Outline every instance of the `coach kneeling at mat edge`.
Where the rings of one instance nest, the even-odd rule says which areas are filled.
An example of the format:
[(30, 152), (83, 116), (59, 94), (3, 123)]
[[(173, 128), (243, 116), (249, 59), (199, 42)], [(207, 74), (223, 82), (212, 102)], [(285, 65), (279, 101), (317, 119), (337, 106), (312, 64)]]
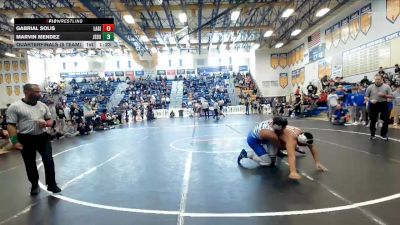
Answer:
[(53, 120), (51, 120), (51, 114), (49, 108), (43, 103), (38, 100), (41, 98), (41, 91), (38, 85), (34, 84), (24, 84), (23, 89), (25, 96), (24, 98), (12, 104), (7, 111), (7, 127), (11, 141), (15, 149), (20, 150), (23, 158), (28, 178), (32, 185), (30, 195), (37, 195), (40, 190), (38, 184), (39, 180), (39, 176), (36, 164), (36, 150), (40, 153), (44, 165), (46, 178), (47, 190), (56, 193), (61, 192), (61, 189), (56, 185), (54, 163), (52, 155), (52, 149), (49, 135), (45, 132), (45, 128), (53, 126)]

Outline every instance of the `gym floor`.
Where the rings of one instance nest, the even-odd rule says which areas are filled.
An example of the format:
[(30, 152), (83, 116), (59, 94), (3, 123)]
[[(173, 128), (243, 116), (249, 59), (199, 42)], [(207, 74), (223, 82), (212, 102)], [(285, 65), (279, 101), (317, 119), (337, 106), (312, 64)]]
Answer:
[[(29, 196), (30, 185), (27, 180), (23, 163), (20, 154), (16, 152), (0, 155), (0, 225), (23, 224), (53, 224), (57, 225), (86, 224), (106, 225), (115, 224), (193, 225), (212, 224), (224, 225), (249, 224), (255, 225), (268, 224), (305, 224), (350, 224), (354, 225), (385, 224), (397, 224), (400, 219), (400, 130), (389, 129), (389, 142), (379, 139), (368, 141), (369, 130), (363, 126), (332, 126), (328, 122), (311, 120), (290, 120), (289, 124), (298, 126), (314, 134), (321, 157), (321, 162), (330, 170), (325, 173), (316, 171), (310, 152), (303, 156), (298, 156), (298, 169), (304, 177), (299, 181), (288, 180), (287, 158), (279, 160), (276, 168), (259, 167), (250, 160), (244, 159), (243, 166), (237, 166), (237, 156), (242, 148), (249, 149), (245, 138), (250, 129), (265, 118), (257, 115), (249, 116), (240, 115), (223, 118), (219, 121), (189, 118), (161, 119), (150, 122), (125, 125), (109, 131), (97, 132), (88, 136), (72, 138), (53, 142), (53, 149), (57, 181), (64, 191), (59, 195), (51, 195), (45, 191), (34, 197)], [(42, 184), (44, 177), (43, 167), (38, 159)]]

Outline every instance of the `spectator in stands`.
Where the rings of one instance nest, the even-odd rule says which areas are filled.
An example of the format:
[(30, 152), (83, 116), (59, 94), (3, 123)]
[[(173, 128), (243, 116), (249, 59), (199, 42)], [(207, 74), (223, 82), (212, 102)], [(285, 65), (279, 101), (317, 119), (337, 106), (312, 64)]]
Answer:
[(147, 119), (148, 121), (153, 120), (155, 119), (153, 109), (153, 107), (150, 103), (147, 107)]
[(214, 112), (213, 119), (219, 120), (219, 106), (218, 101), (215, 100), (213, 104), (213, 108)]
[(379, 69), (378, 74), (383, 75), (385, 74), (385, 72), (383, 68), (384, 67), (379, 67)]
[(329, 80), (327, 75), (326, 75), (321, 78), (321, 82), (322, 90), (325, 90), (329, 85)]
[(176, 117), (175, 116), (175, 114), (174, 110), (171, 110), (169, 117), (172, 118)]
[(80, 117), (76, 120), (77, 128), (77, 133), (78, 131), (81, 136), (88, 134), (89, 134), (90, 129), (89, 131), (88, 128), (85, 124), (85, 123), (81, 117)]
[(132, 117), (134, 122), (138, 121), (137, 120), (138, 110), (136, 106), (133, 106), (132, 109)]
[(56, 121), (59, 132), (62, 134), (64, 129), (65, 123), (65, 115), (63, 107), (61, 103), (57, 103), (55, 107), (56, 112), (57, 116), (57, 117)]
[(307, 87), (307, 91), (309, 96), (311, 95), (315, 95), (317, 92), (317, 87), (315, 85), (314, 86), (312, 82), (309, 82), (309, 85)]
[(295, 104), (294, 102), (293, 108), (294, 106), (295, 115), (296, 117), (300, 117), (301, 115), (301, 97), (300, 95), (296, 95)]
[(205, 118), (209, 118), (210, 117), (209, 112), (209, 104), (207, 100), (204, 100), (201, 106), (202, 106), (202, 107), (204, 114)]
[[(12, 147), (12, 145), (9, 140), (9, 135), (7, 130), (6, 113), (5, 111), (4, 115), (0, 115), (0, 120), (2, 121), (0, 129), (0, 149), (5, 148), (5, 150), (10, 150)], [(9, 105), (8, 103), (7, 107), (7, 109)]]
[(393, 93), (393, 110), (394, 122), (394, 126), (396, 126), (400, 125), (399, 123), (400, 109), (400, 84), (396, 84), (396, 88), (394, 92)]
[(65, 137), (72, 137), (78, 135), (79, 133), (80, 132), (76, 131), (75, 126), (74, 126), (72, 121), (67, 121), (63, 129), (64, 138)]
[(341, 105), (342, 104), (338, 104), (336, 107), (336, 109), (333, 114), (332, 117), (332, 124), (335, 125), (344, 125), (344, 124), (346, 120), (346, 115), (344, 110)]
[(295, 96), (301, 95), (301, 90), (300, 86), (298, 86), (295, 91)]
[(320, 95), (317, 101), (317, 103), (316, 101), (318, 107), (326, 107), (327, 105), (327, 103), (328, 95), (326, 90), (322, 90)]
[(394, 74), (395, 73), (396, 74), (400, 74), (400, 69), (398, 64), (395, 64)]
[(330, 121), (332, 121), (332, 117), (336, 109), (336, 107), (338, 104), (339, 97), (338, 96), (336, 93), (336, 90), (332, 89), (329, 95), (328, 96), (328, 108), (329, 112), (328, 116)]
[(361, 113), (361, 120), (363, 121), (364, 125), (367, 125), (369, 120), (367, 114), (366, 108), (365, 93), (365, 88), (363, 85), (359, 85), (358, 88), (356, 96), (356, 101), (355, 99), (356, 105), (356, 111), (357, 119)]
[(347, 108), (350, 116), (350, 120), (348, 122), (356, 125), (358, 124), (357, 119), (357, 113), (356, 109), (357, 105), (357, 87), (352, 87), (351, 93), (349, 93), (346, 99), (345, 105)]
[(344, 103), (346, 99), (346, 94), (342, 85), (338, 85), (338, 87), (336, 91), (336, 93), (338, 97), (338, 99), (340, 103)]
[(365, 86), (366, 85), (367, 86), (371, 84), (372, 83), (368, 80), (367, 76), (364, 76), (364, 77), (360, 82), (361, 85)]
[(84, 121), (86, 128), (86, 130), (90, 130), (90, 125), (92, 125), (92, 120), (95, 115), (95, 113), (92, 108), (92, 107), (88, 98), (85, 98), (83, 108), (83, 114), (85, 119)]
[(10, 104), (7, 104), (6, 107), (7, 107), (4, 113), (4, 116), (2, 117), (1, 124), (1, 128), (6, 131), (7, 131), (7, 120), (5, 115), (6, 115), (8, 107), (9, 109)]
[(249, 110), (250, 106), (249, 98), (247, 97), (245, 100), (245, 113), (246, 115), (250, 115), (250, 114)]

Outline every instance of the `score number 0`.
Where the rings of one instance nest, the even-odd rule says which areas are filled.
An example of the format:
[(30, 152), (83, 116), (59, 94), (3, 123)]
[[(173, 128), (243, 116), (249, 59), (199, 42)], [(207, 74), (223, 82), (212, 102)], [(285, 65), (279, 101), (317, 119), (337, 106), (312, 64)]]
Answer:
[(114, 24), (103, 24), (103, 41), (113, 41), (114, 39)]

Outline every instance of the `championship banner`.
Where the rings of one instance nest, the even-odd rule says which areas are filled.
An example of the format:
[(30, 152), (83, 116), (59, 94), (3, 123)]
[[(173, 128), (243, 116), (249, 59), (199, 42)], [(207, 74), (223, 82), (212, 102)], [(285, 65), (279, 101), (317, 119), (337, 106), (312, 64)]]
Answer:
[(13, 71), (18, 71), (18, 61), (12, 61), (12, 65)]
[(303, 84), (305, 81), (305, 68), (303, 67), (299, 69), (299, 80), (298, 78), (299, 82), (299, 83)]
[(280, 86), (284, 89), (288, 84), (288, 74), (286, 73), (280, 73), (279, 76), (279, 82)]
[(185, 69), (177, 69), (177, 75), (185, 75)]
[(144, 71), (142, 70), (138, 71), (135, 71), (135, 75), (138, 77), (143, 77), (144, 75)]
[(14, 88), (14, 94), (18, 96), (20, 95), (20, 90), (21, 90), (19, 85), (15, 85)]
[(304, 59), (305, 45), (304, 44), (300, 46), (300, 61), (303, 61)]
[(349, 17), (347, 17), (341, 21), (341, 34), (340, 34), (342, 42), (345, 43), (346, 43), (349, 37)]
[(11, 73), (6, 73), (5, 75), (5, 79), (6, 83), (10, 84), (11, 82)]
[(274, 70), (275, 69), (278, 67), (279, 63), (279, 55), (277, 54), (271, 54), (271, 66)]
[(296, 70), (292, 71), (292, 75), (291, 80), (292, 85), (295, 86), (296, 82), (296, 71), (294, 71)]
[(21, 73), (21, 79), (23, 83), (28, 83), (28, 77), (27, 73)]
[(104, 73), (105, 77), (110, 77), (114, 76), (114, 72), (112, 71), (107, 71)]
[(332, 73), (332, 65), (326, 62), (325, 65), (325, 74), (323, 75), (328, 75), (326, 76), (331, 77)]
[[(371, 27), (372, 21), (372, 10), (371, 3), (361, 8), (360, 12), (361, 11), (361, 31), (366, 35)], [(398, 2), (400, 2), (399, 0)]]
[[(128, 77), (131, 81), (134, 80), (135, 80), (135, 76), (134, 71), (125, 71), (125, 77)], [(143, 73), (144, 75), (144, 70)]]
[(3, 74), (0, 74), (0, 84), (4, 83), (3, 82)]
[(392, 23), (394, 23), (397, 19), (400, 14), (400, 1), (398, 0), (386, 0), (386, 18)]
[(332, 42), (334, 47), (337, 47), (340, 41), (340, 27), (341, 23), (339, 22), (337, 23), (333, 26), (332, 37)]
[(293, 54), (291, 50), (288, 54), (287, 52), (287, 62), (288, 66), (292, 66), (293, 64), (292, 60), (292, 56)]
[(189, 75), (194, 75), (195, 73), (195, 69), (186, 69), (186, 73)]
[(6, 89), (7, 95), (10, 96), (11, 96), (13, 92), (12, 91), (12, 86), (7, 86)]
[(123, 77), (124, 75), (124, 71), (115, 71), (115, 76), (119, 77)]
[(325, 71), (325, 63), (324, 61), (320, 61), (318, 64), (318, 76), (320, 80), (324, 77), (325, 74), (326, 76)]
[(286, 53), (283, 53), (279, 54), (279, 64), (281, 68), (285, 68), (287, 65), (287, 55)]
[(167, 75), (171, 76), (176, 75), (176, 71), (173, 69), (169, 70), (167, 70), (166, 74), (167, 72)]
[(329, 28), (325, 30), (325, 38), (326, 48), (329, 49), (330, 49), (330, 48), (332, 44), (332, 28)]
[(5, 69), (7, 72), (10, 71), (10, 62), (8, 61), (4, 61), (4, 65)]
[(300, 63), (301, 58), (300, 55), (300, 48), (298, 48), (300, 47), (296, 48), (296, 63)]
[(296, 85), (300, 84), (300, 71), (298, 68), (296, 71), (296, 79), (295, 82), (296, 80)]
[(359, 32), (360, 28), (359, 11), (357, 11), (351, 15), (350, 18), (350, 34), (353, 39), (357, 39), (356, 38)]
[(160, 76), (166, 75), (166, 71), (164, 70), (157, 70), (157, 75), (162, 75)]
[(26, 71), (26, 61), (24, 60), (20, 60), (20, 67), (22, 71)]
[(19, 83), (19, 74), (18, 73), (14, 73), (13, 76), (14, 83)]

